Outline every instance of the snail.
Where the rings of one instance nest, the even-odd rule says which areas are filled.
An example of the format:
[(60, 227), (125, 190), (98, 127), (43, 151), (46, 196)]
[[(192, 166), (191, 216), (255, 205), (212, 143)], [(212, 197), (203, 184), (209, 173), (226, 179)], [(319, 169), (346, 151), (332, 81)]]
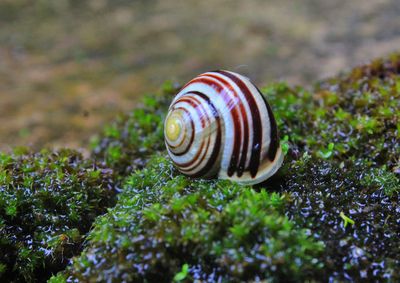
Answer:
[(275, 174), (283, 162), (283, 156), (279, 141), (277, 126), (271, 108), (259, 90), (248, 78), (233, 72), (220, 70), (201, 74), (190, 81), (180, 90), (170, 105), (164, 124), (164, 133), (167, 150), (173, 162), (180, 172), (191, 177), (211, 178), (216, 177), (250, 185), (260, 183)]

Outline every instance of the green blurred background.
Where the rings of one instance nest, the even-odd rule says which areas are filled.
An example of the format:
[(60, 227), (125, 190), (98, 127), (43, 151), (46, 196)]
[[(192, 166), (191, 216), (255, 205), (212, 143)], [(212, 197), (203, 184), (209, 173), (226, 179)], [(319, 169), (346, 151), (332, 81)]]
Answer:
[(264, 85), (271, 81), (285, 80), (292, 84), (301, 84), (306, 87), (318, 80), (354, 66), (374, 57), (381, 56), (400, 48), (400, 0), (341, 0), (331, 1), (313, 0), (239, 1), (233, 0), (217, 1), (205, 0), (199, 1), (159, 0), (137, 1), (108, 0), (75, 1), (57, 0), (0, 0), (0, 150), (7, 150), (16, 145), (28, 145), (38, 148), (45, 146), (58, 147), (67, 146), (77, 148), (84, 146), (92, 135), (97, 132), (119, 112), (127, 111), (137, 104), (141, 96), (157, 90), (166, 79), (181, 83), (204, 71), (215, 69), (227, 69), (243, 73), (260, 85)]

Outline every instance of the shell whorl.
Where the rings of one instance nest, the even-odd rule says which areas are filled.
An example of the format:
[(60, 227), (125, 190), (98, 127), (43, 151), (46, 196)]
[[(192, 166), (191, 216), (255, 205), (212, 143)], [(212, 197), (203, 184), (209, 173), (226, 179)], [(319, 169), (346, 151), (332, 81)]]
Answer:
[(189, 176), (207, 178), (217, 176), (222, 179), (228, 179), (246, 184), (254, 184), (262, 182), (274, 174), (279, 168), (283, 161), (283, 155), (281, 151), (276, 123), (270, 106), (255, 85), (251, 83), (249, 79), (236, 73), (227, 71), (214, 71), (201, 74), (186, 84), (175, 97), (169, 109), (164, 128), (165, 140), (168, 152), (174, 163), (181, 172)]

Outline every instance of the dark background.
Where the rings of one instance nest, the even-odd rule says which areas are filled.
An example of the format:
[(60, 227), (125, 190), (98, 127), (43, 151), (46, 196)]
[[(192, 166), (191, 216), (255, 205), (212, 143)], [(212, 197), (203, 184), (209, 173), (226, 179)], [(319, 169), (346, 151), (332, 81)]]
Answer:
[(118, 113), (129, 110), (137, 104), (140, 97), (158, 89), (166, 79), (182, 83), (201, 72), (214, 69), (227, 69), (243, 73), (262, 86), (272, 81), (282, 80), (309, 87), (316, 81), (400, 48), (400, 0), (350, 0), (325, 1), (319, 0), (233, 1), (181, 1), (177, 0), (123, 1), (93, 0), (89, 1), (43, 0), (39, 1), (17, 0), (0, 0), (0, 150), (7, 150), (16, 145), (30, 145), (36, 148), (46, 146), (57, 147), (66, 146), (78, 148), (87, 145), (87, 140)]

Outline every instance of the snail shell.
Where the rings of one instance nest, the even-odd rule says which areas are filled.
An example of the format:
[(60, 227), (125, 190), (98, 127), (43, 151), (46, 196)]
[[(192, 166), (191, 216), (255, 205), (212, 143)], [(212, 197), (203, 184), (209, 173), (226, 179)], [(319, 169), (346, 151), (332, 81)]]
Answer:
[(193, 177), (229, 179), (244, 184), (254, 184), (262, 182), (274, 174), (282, 164), (283, 156), (279, 142), (277, 127), (271, 108), (256, 86), (247, 78), (237, 73), (220, 70), (201, 74), (189, 82), (181, 89), (172, 102), (165, 121), (164, 131), (166, 146), (169, 154), (179, 171), (186, 175)]

